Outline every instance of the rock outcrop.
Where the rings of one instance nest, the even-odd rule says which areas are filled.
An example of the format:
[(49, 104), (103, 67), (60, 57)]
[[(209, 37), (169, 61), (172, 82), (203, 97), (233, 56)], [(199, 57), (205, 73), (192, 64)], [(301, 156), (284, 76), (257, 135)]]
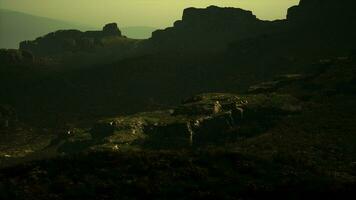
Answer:
[[(152, 37), (145, 44), (150, 48), (156, 50), (166, 50), (182, 52), (193, 52), (198, 53), (224, 50), (230, 43), (239, 43), (240, 41), (251, 40), (264, 41), (271, 36), (274, 38), (284, 38), (297, 40), (306, 44), (310, 43), (309, 38), (316, 37), (317, 41), (323, 40), (319, 43), (331, 43), (330, 38), (336, 38), (338, 41), (343, 40), (350, 40), (350, 38), (356, 31), (355, 12), (356, 6), (354, 1), (350, 0), (337, 1), (333, 0), (301, 0), (299, 5), (289, 8), (286, 20), (264, 21), (256, 18), (251, 11), (247, 11), (235, 8), (220, 8), (215, 6), (211, 6), (205, 9), (189, 8), (184, 11), (182, 20), (176, 21), (173, 26), (166, 29), (153, 32)], [(274, 44), (285, 43), (285, 41), (273, 41)], [(323, 37), (317, 39), (321, 32)], [(340, 37), (348, 36), (345, 39)], [(288, 42), (293, 43), (293, 41), (286, 41)]]
[(342, 0), (338, 1), (332, 0), (301, 0), (299, 4), (288, 9), (287, 19), (289, 22), (293, 22), (306, 24), (310, 24), (322, 26), (326, 24), (330, 24), (334, 25), (341, 24), (343, 25), (348, 24), (354, 24), (354, 20), (352, 20), (356, 15), (354, 11), (356, 7), (355, 1), (349, 0)]
[(257, 120), (267, 121), (271, 125), (271, 120), (277, 119), (283, 116), (300, 112), (302, 108), (300, 102), (295, 98), (289, 95), (276, 94), (266, 95), (262, 94), (252, 95), (241, 95), (222, 93), (208, 93), (195, 96), (186, 100), (179, 106), (172, 110), (168, 110), (140, 113), (133, 115), (119, 117), (101, 120), (94, 125), (90, 132), (91, 136), (84, 141), (80, 140), (80, 144), (75, 140), (69, 140), (60, 148), (70, 150), (76, 148), (70, 146), (78, 146), (83, 145), (94, 151), (106, 149), (117, 150), (138, 145), (149, 148), (181, 148), (211, 144), (216, 144), (238, 136), (239, 132), (231, 132), (231, 130)]
[(122, 36), (121, 32), (118, 27), (116, 23), (112, 23), (105, 25), (103, 28), (103, 34), (110, 36)]
[(351, 0), (342, 0), (338, 1), (332, 0), (301, 0), (299, 5), (289, 8), (287, 16), (287, 21), (291, 32), (295, 33), (299, 37), (303, 39), (305, 44), (308, 45), (308, 39), (312, 38), (311, 42), (316, 41), (320, 41), (318, 46), (325, 46), (342, 47), (348, 50), (356, 44), (354, 37), (356, 33), (356, 20), (355, 22), (356, 15), (355, 11), (356, 7), (356, 2)]
[(24, 41), (20, 43), (20, 49), (29, 51), (36, 55), (41, 56), (45, 56), (58, 54), (62, 54), (68, 52), (84, 51), (93, 49), (104, 46), (105, 44), (104, 40), (107, 38), (124, 38), (121, 33), (116, 23), (112, 23), (104, 26), (103, 31), (90, 31), (82, 32), (78, 30), (61, 30), (54, 32), (48, 34), (33, 41)]
[(205, 9), (191, 8), (185, 9), (181, 20), (175, 22), (173, 27), (168, 28), (164, 30), (158, 30), (152, 33), (152, 38), (145, 44), (154, 49), (168, 49), (172, 51), (182, 51), (186, 52), (193, 51), (218, 51), (224, 49), (229, 42), (233, 41), (246, 39), (273, 32), (280, 23), (278, 21), (274, 22), (264, 21), (257, 19), (255, 15), (250, 11), (234, 8), (222, 8), (214, 6), (211, 6)]

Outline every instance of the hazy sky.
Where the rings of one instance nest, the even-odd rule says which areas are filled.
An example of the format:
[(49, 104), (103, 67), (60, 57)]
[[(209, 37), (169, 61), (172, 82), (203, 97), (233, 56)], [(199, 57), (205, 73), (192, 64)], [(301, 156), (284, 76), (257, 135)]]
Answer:
[(95, 27), (99, 27), (108, 22), (117, 22), (121, 26), (151, 26), (159, 28), (171, 26), (175, 20), (180, 19), (184, 8), (191, 7), (205, 7), (211, 5), (215, 5), (229, 7), (239, 7), (253, 11), (260, 19), (276, 19), (285, 18), (287, 8), (293, 5), (298, 4), (299, 0), (0, 0), (0, 8), (20, 11), (41, 16), (69, 21), (77, 22)]

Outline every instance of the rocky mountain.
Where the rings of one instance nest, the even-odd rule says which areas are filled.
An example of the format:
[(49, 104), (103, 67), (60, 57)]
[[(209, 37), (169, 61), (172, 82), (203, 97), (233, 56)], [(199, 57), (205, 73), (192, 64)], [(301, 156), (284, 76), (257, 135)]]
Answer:
[(356, 53), (353, 22), (348, 19), (354, 16), (354, 3), (350, 1), (302, 0), (299, 6), (289, 9), (287, 19), (273, 22), (259, 20), (251, 12), (233, 8), (209, 7), (205, 9), (188, 8), (184, 11), (183, 18), (170, 28), (154, 32), (152, 38), (145, 40), (134, 40), (124, 37), (115, 23), (109, 24), (99, 31), (64, 30), (51, 33), (32, 41), (22, 42), (20, 50), (0, 50), (0, 199), (202, 199), (345, 199), (349, 196), (355, 196), (356, 180), (356, 125)]
[(10, 48), (12, 49), (19, 48), (19, 42), (26, 40), (32, 40), (39, 36), (52, 32), (56, 30), (70, 29), (87, 30), (91, 30), (92, 27), (84, 25), (79, 24), (74, 22), (70, 22), (54, 19), (43, 17), (15, 11), (2, 9), (0, 7), (0, 48)]
[(104, 26), (102, 31), (90, 31), (82, 32), (78, 30), (61, 30), (54, 32), (48, 34), (33, 41), (24, 41), (20, 43), (20, 50), (27, 50), (37, 55), (41, 56), (57, 54), (68, 52), (77, 51), (83, 51), (93, 49), (99, 46), (103, 46), (103, 39), (110, 37), (119, 38), (119, 39), (123, 38), (121, 32), (118, 27), (116, 23), (112, 23)]
[[(70, 22), (54, 19), (44, 17), (36, 16), (26, 13), (9, 10), (0, 9), (0, 48), (16, 49), (19, 48), (19, 42), (27, 40), (32, 40), (42, 35), (58, 30), (74, 29), (83, 31), (90, 30), (95, 30), (95, 28), (91, 26), (87, 25), (82, 25), (74, 22)], [(153, 27), (141, 26), (128, 26), (124, 27), (119, 27), (124, 35), (130, 38), (137, 39), (146, 39), (151, 37), (152, 32), (157, 29)]]
[(195, 51), (220, 51), (225, 48), (228, 43), (234, 41), (252, 38), (273, 32), (282, 24), (278, 21), (270, 22), (257, 19), (255, 15), (250, 11), (234, 8), (221, 8), (214, 6), (210, 6), (205, 9), (191, 8), (184, 9), (182, 20), (176, 21), (173, 27), (153, 32), (151, 39), (147, 42), (150, 48), (167, 49), (174, 51), (180, 51), (184, 52)]
[[(174, 27), (155, 32), (152, 38), (145, 40), (134, 40), (123, 37), (115, 24), (108, 25), (105, 30), (84, 32), (72, 30), (54, 32), (39, 38), (35, 41), (23, 42), (22, 48), (32, 51), (35, 57), (47, 55), (53, 58), (49, 61), (56, 63), (56, 59), (60, 60), (59, 65), (46, 67), (56, 70), (46, 72), (34, 71), (31, 77), (18, 76), (17, 82), (21, 83), (21, 87), (14, 88), (12, 84), (4, 85), (10, 90), (15, 90), (14, 96), (9, 96), (6, 92), (2, 92), (4, 103), (8, 104), (12, 102), (31, 113), (39, 110), (33, 110), (34, 106), (23, 105), (21, 101), (13, 101), (18, 98), (17, 93), (24, 93), (27, 99), (35, 105), (40, 104), (44, 110), (59, 111), (65, 110), (69, 113), (99, 113), (103, 114), (122, 113), (132, 113), (161, 105), (168, 106), (177, 104), (179, 100), (197, 93), (212, 92), (218, 92), (239, 93), (247, 91), (249, 85), (265, 80), (269, 80), (277, 75), (309, 72), (316, 69), (308, 63), (334, 55), (345, 56), (354, 48), (355, 39), (351, 37), (331, 37), (330, 32), (313, 31), (302, 24), (295, 26), (290, 23), (290, 19), (272, 22), (258, 20), (251, 12), (233, 8), (220, 8), (212, 6), (206, 9), (200, 9), (190, 8), (185, 10), (181, 21), (176, 22)], [(344, 26), (338, 33), (352, 31), (352, 27)], [(4, 70), (3, 77), (14, 76), (11, 70)], [(34, 87), (29, 87), (27, 83), (30, 79)], [(302, 0), (301, 9), (307, 7)], [(327, 6), (331, 2), (325, 1)], [(62, 103), (57, 103), (60, 98)], [(38, 99), (44, 100), (39, 103)]]
[[(121, 42), (113, 42), (118, 44), (117, 59), (139, 55), (151, 54), (158, 51), (162, 53), (172, 52), (178, 52), (182, 55), (229, 52), (238, 56), (242, 55), (241, 52), (264, 52), (266, 57), (278, 54), (297, 54), (302, 53), (309, 54), (315, 52), (327, 55), (336, 51), (341, 54), (340, 49), (346, 50), (343, 53), (349, 52), (356, 43), (354, 38), (355, 28), (354, 20), (349, 20), (354, 17), (353, 10), (356, 6), (352, 1), (346, 0), (339, 4), (332, 1), (322, 1), (312, 0), (310, 1), (301, 1), (299, 5), (289, 9), (286, 20), (266, 21), (258, 19), (252, 12), (236, 8), (222, 8), (211, 6), (204, 9), (192, 8), (185, 9), (181, 20), (175, 21), (174, 26), (161, 30), (157, 30), (152, 33), (152, 37), (137, 43), (125, 39)], [(82, 33), (74, 30), (54, 32), (32, 42), (22, 42), (19, 48), (30, 50), (36, 55), (61, 54), (65, 52), (84, 51), (105, 45), (102, 41), (104, 37), (99, 35), (93, 36), (91, 31)], [(121, 43), (125, 43), (123, 50), (124, 56), (120, 54), (120, 47)], [(308, 51), (302, 50), (304, 45), (309, 45)], [(120, 40), (120, 35), (116, 35), (114, 40)], [(294, 57), (297, 55), (285, 55), (285, 57)], [(292, 49), (286, 52), (285, 48)], [(89, 60), (93, 55), (88, 55)], [(46, 49), (42, 53), (40, 49)], [(76, 38), (74, 42), (72, 37)], [(128, 52), (126, 47), (130, 48)]]
[(291, 22), (295, 22), (305, 24), (311, 24), (320, 26), (324, 26), (327, 24), (330, 26), (334, 26), (341, 25), (350, 24), (350, 26), (355, 23), (352, 19), (356, 15), (353, 11), (355, 7), (355, 2), (351, 0), (343, 0), (339, 1), (329, 0), (301, 0), (298, 6), (291, 7), (288, 11), (287, 20)]
[(24, 41), (20, 43), (20, 50), (24, 50), (30, 52), (36, 56), (44, 59), (48, 59), (52, 60), (59, 65), (63, 67), (75, 68), (82, 67), (86, 67), (97, 64), (104, 63), (109, 63), (117, 60), (135, 55), (135, 50), (140, 40), (132, 39), (128, 38), (122, 34), (116, 23), (111, 23), (104, 26), (102, 30), (96, 31), (87, 31), (83, 32), (78, 30), (60, 30), (47, 34), (32, 41)]
[(355, 32), (355, 15), (353, 11), (356, 7), (354, 1), (346, 0), (339, 2), (329, 0), (325, 1), (311, 0), (302, 0), (299, 5), (293, 7), (288, 10), (287, 19), (274, 21), (265, 21), (257, 19), (252, 12), (234, 8), (221, 8), (213, 6), (203, 9), (189, 8), (184, 11), (182, 19), (174, 23), (174, 26), (163, 30), (158, 30), (154, 32), (151, 39), (147, 42), (149, 47), (155, 49), (161, 49), (173, 51), (188, 52), (220, 51), (226, 49), (230, 43), (236, 43), (254, 40), (268, 40), (272, 37), (280, 37), (279, 41), (272, 41), (276, 44), (284, 43), (287, 49), (288, 43), (292, 43), (296, 40), (303, 43), (309, 43), (311, 37), (317, 40), (318, 46), (321, 43), (331, 43), (330, 46), (337, 45), (351, 46), (356, 43), (352, 36)]

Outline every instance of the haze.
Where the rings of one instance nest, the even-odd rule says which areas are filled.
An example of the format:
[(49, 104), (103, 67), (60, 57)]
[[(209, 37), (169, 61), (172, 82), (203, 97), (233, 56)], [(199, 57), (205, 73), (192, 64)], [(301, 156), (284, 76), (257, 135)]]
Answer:
[(56, 19), (75, 22), (93, 27), (99, 27), (108, 22), (118, 22), (120, 26), (148, 26), (160, 28), (166, 27), (172, 25), (174, 21), (181, 18), (183, 9), (189, 7), (205, 7), (211, 5), (230, 7), (238, 7), (251, 10), (260, 18), (269, 20), (285, 18), (287, 9), (293, 5), (298, 4), (299, 0), (209, 0), (121, 0), (58, 0), (0, 0), (0, 8), (13, 10)]

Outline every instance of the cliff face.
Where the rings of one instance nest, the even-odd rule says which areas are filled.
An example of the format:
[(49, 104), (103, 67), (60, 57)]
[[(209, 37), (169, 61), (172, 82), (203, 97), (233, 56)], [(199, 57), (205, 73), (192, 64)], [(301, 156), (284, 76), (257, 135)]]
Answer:
[(310, 43), (306, 40), (309, 38), (315, 41), (319, 41), (320, 44), (336, 49), (341, 47), (348, 50), (352, 49), (356, 45), (356, 41), (354, 36), (356, 33), (356, 1), (348, 0), (301, 0), (298, 6), (291, 7), (288, 11), (287, 20), (291, 33), (296, 35), (303, 44), (307, 45)]
[(327, 24), (330, 25), (335, 25), (355, 24), (355, 20), (353, 20), (356, 15), (355, 10), (356, 6), (356, 2), (351, 0), (341, 0), (337, 1), (333, 0), (301, 0), (298, 6), (291, 7), (288, 11), (287, 20), (292, 23), (297, 23), (319, 25), (323, 26)]
[(158, 30), (152, 33), (152, 38), (147, 42), (150, 47), (161, 49), (167, 49), (177, 51), (194, 51), (198, 50), (207, 51), (218, 51), (226, 48), (227, 44), (232, 41), (241, 40), (254, 37), (272, 32), (282, 23), (280, 22), (270, 22), (257, 19), (255, 15), (250, 11), (234, 8), (220, 8), (215, 6), (211, 6), (205, 9), (191, 8), (184, 10), (182, 20), (176, 21), (173, 26), (164, 30)]
[(48, 34), (33, 41), (24, 41), (20, 43), (20, 50), (27, 50), (37, 55), (44, 56), (56, 54), (60, 53), (87, 50), (93, 49), (97, 47), (103, 46), (102, 40), (106, 38), (111, 37), (121, 38), (123, 37), (116, 23), (112, 23), (104, 26), (103, 31), (89, 31), (83, 32), (76, 30), (61, 30), (54, 32)]
[(305, 40), (308, 34), (316, 36), (321, 35), (327, 44), (332, 37), (342, 43), (348, 42), (355, 32), (356, 22), (356, 11), (356, 5), (355, 1), (349, 0), (343, 0), (339, 1), (331, 0), (301, 0), (299, 5), (289, 8), (286, 20), (268, 21), (259, 20), (250, 11), (234, 8), (221, 8), (212, 6), (205, 9), (189, 8), (184, 11), (182, 20), (176, 21), (173, 26), (164, 30), (155, 31), (147, 43), (150, 48), (158, 50), (171, 50), (181, 52), (194, 51), (192, 52), (217, 51), (225, 49), (231, 42), (236, 43), (247, 40), (259, 40), (267, 36), (288, 38), (293, 39), (297, 38), (301, 42), (309, 43), (309, 40)]

